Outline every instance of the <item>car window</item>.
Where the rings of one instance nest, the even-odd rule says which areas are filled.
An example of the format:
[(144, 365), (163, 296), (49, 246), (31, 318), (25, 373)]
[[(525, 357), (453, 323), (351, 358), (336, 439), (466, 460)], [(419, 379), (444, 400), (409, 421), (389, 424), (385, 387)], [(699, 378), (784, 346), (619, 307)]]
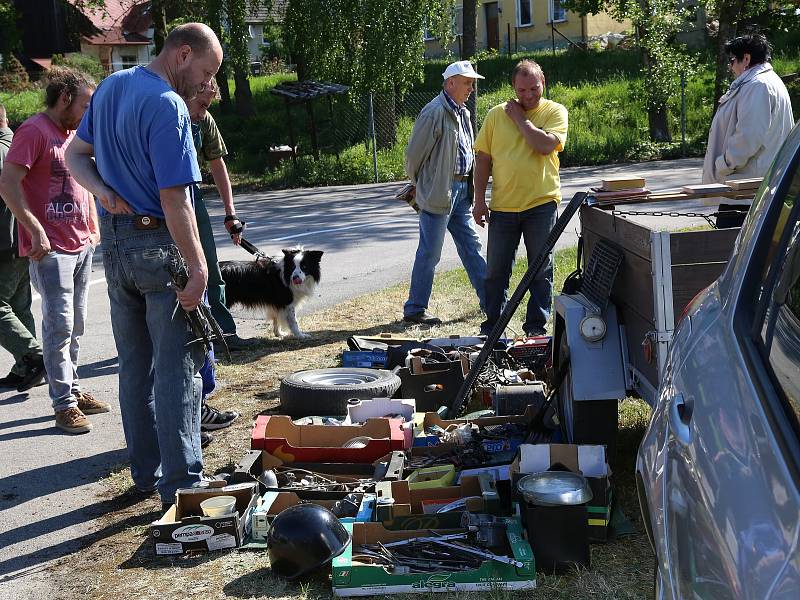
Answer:
[(795, 221), (786, 251), (776, 256), (775, 267), (779, 269), (775, 286), (772, 291), (760, 336), (763, 352), (773, 374), (775, 382), (781, 389), (791, 411), (800, 420), (800, 344), (800, 223)]

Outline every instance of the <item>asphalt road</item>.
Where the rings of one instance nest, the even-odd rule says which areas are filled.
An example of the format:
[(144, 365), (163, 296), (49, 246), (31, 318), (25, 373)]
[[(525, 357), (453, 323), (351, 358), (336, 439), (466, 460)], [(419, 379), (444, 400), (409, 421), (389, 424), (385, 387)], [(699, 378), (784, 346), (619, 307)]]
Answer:
[[(84, 388), (113, 405), (112, 413), (90, 417), (95, 427), (89, 435), (71, 436), (56, 430), (45, 385), (26, 393), (0, 392), (0, 596), (8, 598), (40, 597), (49, 593), (49, 582), (42, 569), (49, 563), (85, 546), (100, 526), (96, 520), (107, 508), (97, 497), (98, 480), (127, 459), (117, 401), (117, 364), (102, 266), (98, 255), (92, 275), (87, 331), (82, 340), (80, 375)], [(301, 315), (409, 279), (417, 240), (417, 217), (409, 207), (393, 198), (402, 183), (291, 190), (237, 195), (237, 212), (248, 221), (247, 238), (270, 255), (300, 243), (309, 248), (324, 250), (322, 283), (315, 298), (305, 305)], [(700, 181), (700, 159), (602, 167), (574, 168), (561, 171), (564, 200), (611, 174), (643, 174), (651, 190), (662, 190)], [(212, 199), (208, 204), (216, 229), (220, 260), (251, 258), (245, 251), (232, 245), (223, 230), (221, 203)], [(265, 335), (257, 316), (238, 315), (240, 336)], [(442, 270), (460, 266), (455, 249), (448, 236), (440, 266)], [(573, 221), (559, 242), (559, 248), (576, 244), (578, 223)], [(662, 225), (671, 229), (697, 224), (697, 219), (672, 218)], [(11, 367), (10, 356), (3, 351), (0, 357), (0, 374), (5, 375)], [(41, 305), (36, 298), (33, 307), (38, 326)], [(402, 306), (397, 307), (398, 319), (402, 314)]]

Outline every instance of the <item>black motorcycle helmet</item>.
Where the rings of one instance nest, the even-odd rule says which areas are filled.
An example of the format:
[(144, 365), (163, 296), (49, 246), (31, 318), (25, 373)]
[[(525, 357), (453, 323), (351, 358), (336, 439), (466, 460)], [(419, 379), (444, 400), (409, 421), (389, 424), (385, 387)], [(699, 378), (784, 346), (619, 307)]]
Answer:
[(330, 510), (314, 504), (300, 504), (282, 511), (273, 521), (267, 535), (267, 546), (272, 571), (286, 579), (294, 579), (322, 566), (343, 552), (350, 542), (350, 536), (342, 524)]

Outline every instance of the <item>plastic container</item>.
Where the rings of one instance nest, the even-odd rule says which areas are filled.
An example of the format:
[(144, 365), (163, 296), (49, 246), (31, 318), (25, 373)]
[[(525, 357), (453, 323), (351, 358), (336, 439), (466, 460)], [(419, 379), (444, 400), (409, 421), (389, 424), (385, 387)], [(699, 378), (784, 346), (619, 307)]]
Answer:
[(219, 496), (215, 496), (202, 501), (200, 504), (201, 510), (206, 517), (219, 517), (236, 513), (236, 499), (234, 496), (223, 495)]

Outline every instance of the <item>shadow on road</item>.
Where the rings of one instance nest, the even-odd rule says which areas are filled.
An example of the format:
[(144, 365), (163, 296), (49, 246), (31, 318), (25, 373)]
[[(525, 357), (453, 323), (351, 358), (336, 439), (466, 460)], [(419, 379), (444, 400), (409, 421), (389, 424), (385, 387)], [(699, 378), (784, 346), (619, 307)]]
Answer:
[[(100, 540), (113, 536), (132, 527), (146, 525), (153, 521), (155, 511), (138, 513), (93, 532), (58, 543), (27, 554), (20, 555), (0, 562), (0, 584), (25, 575), (40, 568), (40, 563), (64, 557), (81, 550)], [(126, 509), (142, 501), (142, 496), (135, 494), (124, 494), (111, 499), (101, 501), (79, 509), (40, 521), (33, 521), (28, 525), (0, 534), (0, 547), (53, 532), (68, 526), (83, 523), (112, 512)]]
[(118, 373), (118, 357), (116, 356), (110, 358), (93, 362), (94, 363), (83, 364), (78, 367), (78, 375), (80, 379), (88, 379), (98, 377), (114, 375)]

